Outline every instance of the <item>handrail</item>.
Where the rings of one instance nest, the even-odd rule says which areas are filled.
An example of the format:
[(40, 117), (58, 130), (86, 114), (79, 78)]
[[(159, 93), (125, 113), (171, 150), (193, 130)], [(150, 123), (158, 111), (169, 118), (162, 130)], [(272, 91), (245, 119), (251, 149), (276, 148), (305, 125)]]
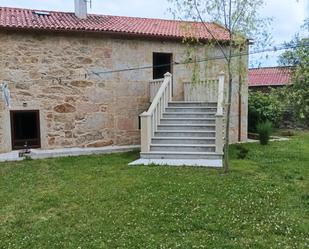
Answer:
[(150, 80), (150, 83), (155, 82), (159, 82), (164, 81), (164, 78), (159, 78), (161, 79), (156, 79)]
[(172, 74), (167, 72), (164, 76), (163, 82), (155, 96), (148, 110), (140, 115), (141, 119), (141, 152), (147, 152), (150, 150), (151, 138), (154, 134), (157, 129), (157, 127), (160, 123), (160, 120), (168, 104), (171, 100), (172, 92)]
[(149, 88), (150, 98), (150, 102), (152, 102), (158, 91), (164, 80), (164, 78), (159, 79), (151, 80), (149, 83)]
[(219, 78), (218, 87), (217, 106), (217, 111), (215, 116), (216, 118), (216, 122), (215, 120), (216, 126), (216, 152), (219, 153), (223, 153), (223, 111), (224, 91), (224, 79), (225, 77), (224, 72), (220, 72), (218, 76)]

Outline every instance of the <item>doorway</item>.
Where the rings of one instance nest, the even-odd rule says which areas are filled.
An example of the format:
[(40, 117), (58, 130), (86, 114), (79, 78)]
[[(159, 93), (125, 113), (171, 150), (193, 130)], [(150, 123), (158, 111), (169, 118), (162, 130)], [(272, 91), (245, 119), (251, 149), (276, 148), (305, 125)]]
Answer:
[(11, 127), (12, 147), (13, 150), (23, 149), (26, 145), (29, 148), (41, 148), (40, 133), (40, 121), (39, 110), (25, 110), (19, 111), (15, 110), (10, 112)]
[(167, 72), (173, 73), (172, 72), (172, 53), (158, 53), (154, 52), (153, 55), (153, 79), (159, 79), (164, 78), (164, 74)]

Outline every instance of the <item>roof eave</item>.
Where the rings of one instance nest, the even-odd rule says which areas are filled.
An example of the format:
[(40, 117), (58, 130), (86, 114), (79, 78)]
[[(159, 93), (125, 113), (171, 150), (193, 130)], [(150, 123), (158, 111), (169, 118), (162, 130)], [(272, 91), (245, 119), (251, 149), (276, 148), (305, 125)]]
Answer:
[[(136, 33), (109, 31), (96, 30), (70, 29), (43, 29), (39, 27), (38, 28), (32, 27), (8, 27), (2, 26), (1, 28), (0, 26), (0, 31), (25, 31), (25, 32), (29, 31), (33, 32), (50, 33), (65, 33), (86, 34), (94, 34), (111, 36), (116, 37), (123, 37), (130, 38), (135, 39), (133, 38), (146, 39), (155, 39), (163, 41), (182, 41), (186, 37), (172, 36), (153, 34), (148, 34)], [(206, 42), (210, 40), (208, 39), (198, 38), (200, 42)], [(219, 42), (223, 44), (230, 42), (227, 40), (219, 40)]]

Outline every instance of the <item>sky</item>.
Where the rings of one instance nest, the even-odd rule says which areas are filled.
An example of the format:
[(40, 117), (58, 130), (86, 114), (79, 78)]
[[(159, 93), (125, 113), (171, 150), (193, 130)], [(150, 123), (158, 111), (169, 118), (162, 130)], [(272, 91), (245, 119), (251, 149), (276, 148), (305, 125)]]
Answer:
[[(270, 28), (273, 42), (271, 46), (282, 44), (283, 42), (291, 40), (302, 24), (304, 19), (309, 16), (309, 0), (265, 0), (266, 4), (261, 10), (260, 15), (263, 17), (272, 17), (273, 21)], [(169, 5), (167, 0), (92, 0), (92, 6), (89, 10), (89, 13), (129, 16), (159, 18), (172, 19), (172, 15), (167, 10)], [(43, 10), (55, 10), (73, 12), (74, 10), (74, 0), (0, 0), (0, 6), (13, 7), (27, 8)], [(259, 56), (252, 56), (250, 62), (251, 67), (253, 66), (257, 66), (257, 61), (261, 62), (261, 66), (277, 66), (277, 56), (279, 53), (270, 52), (267, 59)]]

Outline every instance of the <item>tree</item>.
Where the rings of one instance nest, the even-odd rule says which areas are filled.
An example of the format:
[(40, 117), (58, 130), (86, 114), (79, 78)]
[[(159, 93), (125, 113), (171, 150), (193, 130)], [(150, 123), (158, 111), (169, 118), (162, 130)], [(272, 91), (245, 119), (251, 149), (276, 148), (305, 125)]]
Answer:
[(309, 17), (304, 21), (304, 25), (302, 27), (301, 33), (296, 34), (294, 38), (289, 42), (286, 43), (287, 50), (279, 56), (279, 60), (278, 63), (283, 66), (290, 66), (293, 68), (292, 75), (292, 80), (293, 86), (285, 90), (285, 99), (288, 103), (287, 104), (291, 105), (296, 113), (296, 116), (298, 120), (304, 123), (308, 126), (309, 124), (309, 37), (308, 39), (309, 31)]
[[(241, 68), (246, 65), (241, 65), (241, 51), (246, 51), (248, 48), (248, 38), (255, 38), (256, 45), (262, 45), (270, 38), (266, 31), (266, 27), (270, 22), (270, 18), (259, 18), (258, 11), (263, 5), (265, 0), (180, 0), (168, 0), (172, 3), (171, 11), (174, 15), (174, 17), (194, 20), (202, 23), (205, 29), (213, 39), (202, 45), (207, 46), (217, 46), (220, 50), (223, 57), (226, 63), (226, 69), (228, 77), (228, 84), (226, 110), (225, 136), (224, 155), (224, 171), (227, 172), (229, 168), (229, 157), (228, 150), (230, 127), (231, 102), (233, 81), (237, 80), (233, 78), (233, 73), (236, 69), (241, 74), (245, 73)], [(214, 21), (224, 27), (228, 31), (229, 39), (227, 47), (223, 47), (222, 44), (216, 37), (208, 27), (206, 23), (208, 21)]]

